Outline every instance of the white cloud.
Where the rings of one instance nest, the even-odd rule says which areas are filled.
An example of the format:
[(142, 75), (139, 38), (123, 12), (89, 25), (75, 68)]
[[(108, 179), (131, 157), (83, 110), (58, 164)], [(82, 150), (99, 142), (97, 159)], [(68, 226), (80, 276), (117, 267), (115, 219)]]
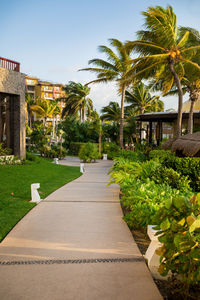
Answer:
[(91, 84), (91, 87), (90, 98), (93, 100), (94, 106), (99, 113), (102, 107), (108, 105), (110, 101), (116, 101), (120, 103), (120, 97), (118, 94), (118, 92), (115, 84), (113, 83), (103, 83), (99, 84)]

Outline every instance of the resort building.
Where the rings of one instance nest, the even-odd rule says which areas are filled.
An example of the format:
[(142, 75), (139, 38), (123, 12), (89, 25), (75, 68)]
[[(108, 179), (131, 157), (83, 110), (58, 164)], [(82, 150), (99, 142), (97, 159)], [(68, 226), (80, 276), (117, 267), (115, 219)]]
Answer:
[(63, 88), (63, 84), (56, 84), (46, 81), (42, 81), (38, 78), (34, 77), (26, 76), (25, 81), (26, 89), (26, 93), (30, 94), (33, 97), (34, 101), (37, 97), (40, 98), (50, 100), (56, 100), (64, 96), (64, 93), (62, 89)]
[[(48, 81), (42, 81), (38, 78), (36, 77), (26, 76), (25, 81), (26, 89), (26, 93), (28, 93), (35, 101), (38, 97), (40, 99), (44, 99), (52, 101), (55, 101), (60, 98), (64, 97), (65, 94), (63, 90), (63, 84), (56, 83), (52, 83)], [(61, 101), (60, 99), (59, 104), (61, 111), (61, 113), (64, 106), (65, 106), (62, 100)], [(60, 117), (58, 114), (56, 117), (56, 122), (60, 122)], [(52, 122), (55, 120), (48, 118), (47, 120), (48, 122)], [(34, 120), (36, 121), (37, 119), (36, 114), (34, 114)]]
[(25, 75), (22, 73), (20, 73), (20, 63), (4, 58), (0, 57), (0, 143), (2, 143), (7, 147), (11, 148), (14, 155), (20, 156), (21, 158), (25, 158)]
[(36, 87), (38, 83), (39, 79), (34, 77), (26, 76), (25, 81), (26, 89), (26, 93), (28, 93), (35, 101), (36, 95), (35, 96), (36, 88)]
[[(162, 141), (164, 137), (171, 138), (175, 137), (176, 133), (178, 112), (170, 111), (172, 112), (160, 112), (146, 113), (136, 116), (136, 120), (139, 124), (139, 129), (138, 131), (140, 135), (140, 140), (145, 139), (150, 143), (159, 145), (161, 141)], [(182, 132), (184, 135), (187, 131), (187, 127), (189, 116), (189, 111), (183, 111), (182, 118)], [(200, 126), (200, 110), (195, 110), (193, 116), (194, 131), (199, 130)]]
[(63, 85), (61, 84), (55, 84), (45, 81), (38, 81), (38, 82), (35, 88), (36, 97), (42, 98), (43, 99), (52, 100), (56, 100), (64, 96), (64, 94), (63, 89), (62, 91)]

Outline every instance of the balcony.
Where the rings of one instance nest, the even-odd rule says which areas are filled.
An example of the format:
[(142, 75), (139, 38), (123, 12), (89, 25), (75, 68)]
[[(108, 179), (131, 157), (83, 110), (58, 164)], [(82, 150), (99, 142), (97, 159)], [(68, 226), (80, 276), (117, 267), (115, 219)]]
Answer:
[(0, 67), (3, 68), (13, 71), (20, 72), (20, 63), (15, 61), (10, 60), (2, 57), (0, 57)]
[(53, 100), (53, 97), (49, 96), (45, 96), (44, 94), (44, 99), (51, 100)]
[(51, 87), (45, 86), (43, 88), (42, 86), (42, 91), (49, 92), (53, 92), (53, 89)]

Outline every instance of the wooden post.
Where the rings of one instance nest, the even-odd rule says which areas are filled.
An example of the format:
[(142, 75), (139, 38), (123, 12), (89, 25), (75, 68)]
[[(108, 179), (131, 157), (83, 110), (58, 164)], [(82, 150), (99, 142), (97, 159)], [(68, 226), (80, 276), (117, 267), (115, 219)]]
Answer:
[(159, 121), (159, 137), (160, 143), (162, 141), (163, 135), (163, 126), (162, 121)]
[(152, 144), (152, 121), (149, 121), (149, 144)]

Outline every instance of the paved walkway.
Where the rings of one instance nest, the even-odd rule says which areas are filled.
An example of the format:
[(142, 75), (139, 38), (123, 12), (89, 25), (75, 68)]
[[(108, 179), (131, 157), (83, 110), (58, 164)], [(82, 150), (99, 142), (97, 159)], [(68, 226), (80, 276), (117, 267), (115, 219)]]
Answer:
[[(155, 285), (129, 230), (122, 218), (122, 213), (118, 198), (119, 190), (117, 185), (106, 186), (108, 179), (107, 173), (112, 163), (108, 161), (102, 161), (95, 164), (86, 164), (86, 171), (83, 176), (59, 189), (50, 195), (23, 218), (8, 235), (0, 245), (0, 300), (97, 300), (158, 300), (162, 299)], [(78, 161), (74, 158), (67, 158), (62, 164), (79, 165)], [(5, 261), (10, 264), (2, 265)]]

